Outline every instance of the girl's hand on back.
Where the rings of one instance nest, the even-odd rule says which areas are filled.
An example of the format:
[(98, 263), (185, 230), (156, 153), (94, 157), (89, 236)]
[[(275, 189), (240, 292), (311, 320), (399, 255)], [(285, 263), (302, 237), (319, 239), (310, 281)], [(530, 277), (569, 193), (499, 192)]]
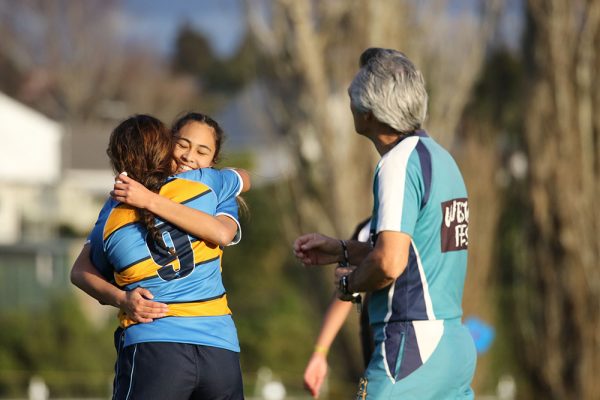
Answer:
[(151, 322), (155, 319), (165, 317), (168, 312), (168, 305), (158, 302), (153, 301), (153, 296), (151, 292), (144, 288), (139, 287), (125, 293), (125, 297), (120, 306), (132, 321), (140, 323), (147, 323)]
[(152, 192), (135, 180), (131, 178), (130, 179), (125, 172), (118, 175), (115, 179), (114, 189), (110, 193), (111, 197), (117, 201), (124, 203), (131, 206), (143, 209), (148, 208), (151, 201), (157, 194)]

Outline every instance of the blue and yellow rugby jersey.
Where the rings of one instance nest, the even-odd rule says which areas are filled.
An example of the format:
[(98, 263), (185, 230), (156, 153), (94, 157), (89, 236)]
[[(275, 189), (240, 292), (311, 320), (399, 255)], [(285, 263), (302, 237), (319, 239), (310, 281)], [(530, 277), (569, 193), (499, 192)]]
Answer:
[[(377, 235), (383, 231), (403, 232), (411, 237), (408, 261), (405, 271), (390, 285), (372, 293), (369, 305), (369, 315), (377, 346), (373, 360), (379, 360), (391, 380), (399, 379), (414, 371), (428, 359), (444, 334), (445, 320), (459, 320), (462, 314), (461, 304), (467, 264), (468, 230), (468, 205), (466, 188), (461, 174), (452, 156), (423, 131), (418, 131), (413, 135), (406, 137), (382, 157), (376, 169), (374, 181), (374, 208), (371, 226), (372, 241), (376, 241)], [(401, 350), (405, 356), (402, 366), (398, 367)]]
[[(145, 324), (135, 324), (124, 315), (120, 315), (121, 326), (125, 328), (125, 345), (153, 341), (187, 343), (213, 346), (239, 352), (236, 329), (231, 317), (221, 276), (221, 261), (222, 249), (218, 246), (191, 236), (166, 221), (157, 219), (157, 226), (161, 231), (166, 244), (176, 250), (176, 255), (172, 255), (154, 243), (144, 227), (138, 221), (134, 208), (109, 199), (101, 211), (97, 222), (90, 236), (92, 262), (103, 275), (125, 290), (131, 290), (140, 286), (152, 291), (155, 301), (169, 304), (169, 313), (167, 317)], [(237, 204), (235, 198), (241, 191), (243, 181), (234, 170), (217, 170), (208, 168), (185, 172), (169, 178), (160, 190), (160, 194), (177, 202), (212, 215), (227, 214), (237, 222)]]

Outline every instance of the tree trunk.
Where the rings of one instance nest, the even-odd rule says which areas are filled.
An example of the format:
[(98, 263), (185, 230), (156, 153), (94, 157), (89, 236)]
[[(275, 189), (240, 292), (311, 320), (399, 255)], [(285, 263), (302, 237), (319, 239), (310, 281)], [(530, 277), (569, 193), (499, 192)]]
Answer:
[(533, 391), (549, 399), (598, 399), (597, 372), (600, 366), (600, 271), (598, 264), (600, 257), (600, 208), (597, 203), (600, 193), (600, 120), (598, 111), (600, 107), (600, 1), (529, 0), (528, 54), (531, 85), (525, 124), (530, 166), (530, 202), (531, 212), (530, 253), (531, 265), (523, 265), (530, 290), (522, 294), (516, 303), (520, 338), (522, 342), (522, 353)]

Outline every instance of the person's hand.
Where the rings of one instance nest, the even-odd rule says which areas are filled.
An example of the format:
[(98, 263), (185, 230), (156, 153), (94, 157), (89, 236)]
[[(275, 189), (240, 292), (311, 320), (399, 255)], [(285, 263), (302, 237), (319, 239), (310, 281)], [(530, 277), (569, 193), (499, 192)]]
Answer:
[(339, 284), (340, 280), (344, 276), (350, 275), (356, 268), (355, 266), (350, 266), (348, 267), (337, 267), (334, 272), (334, 280), (336, 287), (336, 294), (337, 298), (343, 301), (353, 301), (355, 297), (351, 294), (347, 294), (343, 293)]
[(328, 371), (328, 364), (325, 355), (318, 352), (314, 352), (308, 363), (304, 373), (304, 386), (310, 393), (313, 398), (318, 398), (320, 390)]
[(144, 288), (139, 287), (125, 293), (125, 297), (120, 307), (132, 321), (140, 323), (146, 323), (151, 322), (155, 319), (165, 317), (168, 311), (168, 306), (163, 303), (153, 301), (153, 296), (154, 297), (150, 291)]
[(131, 206), (143, 209), (148, 208), (148, 205), (152, 197), (156, 195), (134, 179), (128, 177), (126, 173), (120, 173), (115, 179), (115, 183), (113, 189), (110, 193), (111, 197), (117, 201), (124, 203)]
[(312, 233), (299, 236), (294, 243), (294, 254), (305, 266), (314, 265), (322, 265), (334, 263), (341, 260), (343, 251), (340, 241), (330, 237), (316, 233)]

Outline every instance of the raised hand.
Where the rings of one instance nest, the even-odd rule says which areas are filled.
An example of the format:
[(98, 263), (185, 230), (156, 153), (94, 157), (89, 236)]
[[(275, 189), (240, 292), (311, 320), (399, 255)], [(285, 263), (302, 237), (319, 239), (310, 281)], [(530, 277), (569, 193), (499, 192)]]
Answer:
[(305, 266), (316, 265), (323, 265), (338, 262), (342, 259), (343, 249), (340, 241), (330, 237), (316, 233), (312, 233), (299, 236), (294, 243), (294, 254)]

